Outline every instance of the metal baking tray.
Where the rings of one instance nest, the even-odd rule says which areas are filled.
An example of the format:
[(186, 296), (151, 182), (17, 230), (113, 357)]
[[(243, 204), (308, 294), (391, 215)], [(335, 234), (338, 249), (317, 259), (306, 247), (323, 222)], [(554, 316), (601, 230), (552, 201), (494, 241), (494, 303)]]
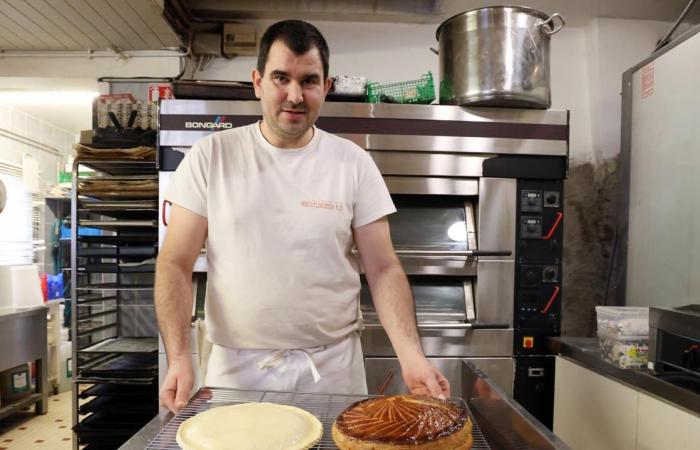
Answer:
[[(368, 398), (368, 396), (296, 393), (268, 391), (250, 391), (222, 388), (203, 387), (191, 398), (187, 406), (176, 415), (147, 446), (145, 450), (176, 450), (181, 448), (176, 441), (176, 435), (180, 425), (186, 420), (213, 407), (250, 402), (269, 402), (299, 407), (313, 414), (322, 422), (324, 433), (320, 443), (313, 449), (336, 449), (331, 436), (331, 431), (334, 421), (343, 410), (354, 402)], [(451, 398), (447, 400), (466, 408), (473, 423), (473, 440), (472, 449), (490, 449), (472, 413), (462, 399), (456, 398)]]

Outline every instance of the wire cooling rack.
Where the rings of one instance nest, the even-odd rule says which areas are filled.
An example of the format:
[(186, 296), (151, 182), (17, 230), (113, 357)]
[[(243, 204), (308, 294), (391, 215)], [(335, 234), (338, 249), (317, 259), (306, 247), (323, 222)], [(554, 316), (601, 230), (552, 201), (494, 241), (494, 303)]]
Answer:
[[(343, 410), (354, 402), (367, 398), (367, 396), (327, 394), (317, 394), (282, 392), (266, 391), (251, 391), (222, 388), (215, 388), (203, 387), (191, 399), (186, 407), (175, 416), (147, 446), (145, 450), (176, 450), (181, 449), (176, 441), (176, 435), (180, 425), (186, 420), (202, 412), (214, 407), (251, 402), (269, 402), (299, 407), (315, 415), (323, 423), (323, 438), (313, 449), (337, 449), (331, 437), (331, 431), (334, 421)], [(473, 440), (472, 449), (490, 449), (474, 417), (462, 399), (450, 398), (449, 401), (467, 409), (473, 424)]]

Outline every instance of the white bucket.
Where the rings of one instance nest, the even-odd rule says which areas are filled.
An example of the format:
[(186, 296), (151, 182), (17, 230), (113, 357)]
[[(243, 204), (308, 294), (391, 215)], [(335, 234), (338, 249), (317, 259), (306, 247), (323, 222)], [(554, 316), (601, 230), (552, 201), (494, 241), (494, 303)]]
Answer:
[(40, 281), (37, 266), (33, 264), (26, 265), (0, 266), (0, 309), (23, 308), (41, 306), (44, 304)]

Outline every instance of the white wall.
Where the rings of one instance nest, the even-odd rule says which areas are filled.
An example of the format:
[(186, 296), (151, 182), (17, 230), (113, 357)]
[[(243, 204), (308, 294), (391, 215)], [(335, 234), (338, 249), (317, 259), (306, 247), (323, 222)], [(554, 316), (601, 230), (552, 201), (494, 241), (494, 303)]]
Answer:
[(593, 159), (597, 161), (613, 158), (620, 152), (621, 104), (621, 74), (650, 55), (658, 40), (667, 32), (671, 24), (666, 22), (612, 19), (599, 19), (594, 21), (586, 28), (587, 44), (590, 52), (594, 52), (597, 57), (589, 60), (589, 77), (591, 81), (591, 103), (593, 107), (590, 112), (592, 125)]
[[(571, 161), (574, 165), (588, 162), (595, 163), (613, 157), (619, 153), (620, 133), (620, 89), (622, 72), (648, 55), (656, 42), (671, 25), (664, 22), (610, 19), (596, 19), (577, 26), (568, 26), (552, 37), (551, 52), (552, 90), (553, 108), (571, 110)], [(411, 80), (430, 70), (438, 81), (438, 57), (428, 50), (430, 46), (438, 46), (434, 35), (438, 24), (419, 24), (316, 22), (317, 26), (326, 37), (331, 50), (331, 74), (365, 75), (372, 81), (384, 82)], [(178, 58), (134, 58), (128, 61), (75, 59), (70, 61), (41, 59), (22, 60), (6, 58), (0, 66), (0, 76), (49, 76), (59, 74), (64, 77), (119, 76), (176, 76), (180, 69)], [(249, 81), (256, 57), (239, 57), (232, 59), (217, 59), (203, 71), (194, 74), (194, 78)], [(263, 31), (271, 22), (259, 22), (259, 32)], [(186, 76), (190, 76), (194, 66), (190, 63)]]
[[(56, 183), (59, 166), (72, 151), (72, 146), (76, 139), (76, 135), (37, 118), (24, 112), (4, 105), (0, 105), (0, 161), (16, 165), (21, 167), (23, 153), (30, 153), (39, 164), (40, 176), (43, 187)], [(43, 146), (48, 146), (58, 151), (58, 156), (42, 150)]]
[[(622, 72), (648, 55), (656, 42), (671, 25), (665, 22), (609, 19), (596, 19), (583, 26), (567, 26), (551, 39), (552, 108), (571, 110), (571, 164), (592, 163), (613, 157), (619, 152), (620, 120), (620, 89)], [(437, 80), (439, 73), (438, 57), (428, 50), (430, 46), (437, 46), (435, 35), (437, 25), (348, 23), (344, 22), (317, 22), (317, 26), (327, 39), (331, 50), (331, 73), (337, 74), (363, 75), (374, 81), (385, 82), (414, 79), (430, 69)], [(218, 59), (205, 70), (194, 74), (194, 78), (209, 79), (250, 80), (252, 69), (257, 61), (254, 57), (242, 57), (229, 60)], [(259, 30), (264, 30), (271, 22), (261, 22)]]
[(180, 72), (180, 58), (175, 56), (161, 57), (134, 57), (127, 59), (120, 59), (116, 57), (99, 57), (91, 59), (87, 57), (56, 58), (36, 57), (18, 57), (0, 56), (0, 77), (41, 77), (74, 78), (123, 77), (137, 76), (158, 77), (174, 77)]

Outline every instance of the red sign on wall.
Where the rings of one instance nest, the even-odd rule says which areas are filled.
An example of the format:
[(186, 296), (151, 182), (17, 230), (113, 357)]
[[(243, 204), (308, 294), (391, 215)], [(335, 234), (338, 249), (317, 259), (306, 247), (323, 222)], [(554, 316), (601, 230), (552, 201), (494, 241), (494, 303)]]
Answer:
[(161, 99), (170, 99), (174, 98), (172, 86), (170, 83), (153, 83), (149, 85), (149, 91), (148, 100), (151, 102), (155, 102)]

